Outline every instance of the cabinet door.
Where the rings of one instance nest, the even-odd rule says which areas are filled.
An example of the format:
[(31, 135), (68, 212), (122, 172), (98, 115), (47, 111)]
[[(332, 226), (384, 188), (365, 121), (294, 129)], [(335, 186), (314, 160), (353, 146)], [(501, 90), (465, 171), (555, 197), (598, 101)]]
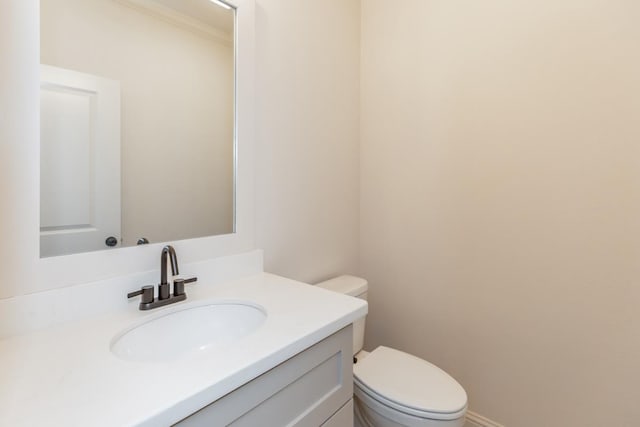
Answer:
[(288, 360), (220, 399), (207, 406), (178, 423), (182, 427), (188, 426), (281, 427), (287, 426), (312, 427), (319, 427), (352, 398), (353, 390), (352, 367), (352, 327), (348, 326)]
[(321, 427), (353, 427), (354, 423), (353, 416), (354, 418), (353, 409), (353, 399), (351, 399), (337, 412), (328, 420)]

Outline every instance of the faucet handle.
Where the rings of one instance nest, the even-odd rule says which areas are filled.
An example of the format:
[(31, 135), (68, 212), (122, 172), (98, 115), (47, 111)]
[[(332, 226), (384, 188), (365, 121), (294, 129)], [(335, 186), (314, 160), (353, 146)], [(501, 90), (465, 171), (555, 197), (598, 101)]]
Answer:
[(174, 296), (180, 296), (185, 294), (184, 287), (185, 284), (195, 282), (197, 281), (197, 277), (192, 277), (185, 279), (181, 278), (177, 278), (173, 280), (174, 286)]
[(146, 285), (148, 286), (143, 286), (140, 290), (132, 292), (127, 294), (127, 297), (130, 298), (140, 295), (142, 295), (141, 299), (141, 303), (144, 304), (152, 303), (154, 300), (154, 287), (150, 285)]

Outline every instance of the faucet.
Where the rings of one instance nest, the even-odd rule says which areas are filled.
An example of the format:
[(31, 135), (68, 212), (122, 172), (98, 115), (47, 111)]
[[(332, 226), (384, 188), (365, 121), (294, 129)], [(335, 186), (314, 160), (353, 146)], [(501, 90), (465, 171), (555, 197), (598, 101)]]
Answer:
[(172, 246), (167, 245), (162, 249), (161, 256), (161, 277), (158, 286), (158, 298), (154, 299), (154, 290), (153, 286), (144, 286), (139, 290), (126, 294), (130, 298), (141, 295), (141, 301), (139, 307), (140, 310), (148, 310), (185, 300), (187, 297), (184, 288), (185, 284), (197, 281), (197, 277), (193, 277), (185, 279), (177, 278), (173, 280), (174, 290), (173, 294), (170, 293), (170, 285), (167, 276), (167, 255), (171, 264), (171, 269), (174, 276), (179, 274), (178, 262), (176, 252)]
[(176, 276), (179, 272), (176, 252), (172, 246), (167, 245), (162, 249), (161, 256), (161, 277), (160, 282), (158, 286), (159, 292), (159, 299), (162, 300), (169, 298), (170, 294), (170, 286), (167, 280), (167, 254), (171, 263), (172, 275)]

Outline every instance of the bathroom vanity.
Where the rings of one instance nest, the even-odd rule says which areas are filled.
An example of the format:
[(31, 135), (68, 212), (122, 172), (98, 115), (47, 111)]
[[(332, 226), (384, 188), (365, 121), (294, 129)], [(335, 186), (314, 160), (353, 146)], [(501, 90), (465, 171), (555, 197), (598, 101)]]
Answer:
[[(0, 340), (0, 425), (129, 426), (183, 425), (188, 426), (215, 425), (260, 426), (347, 426), (352, 424), (352, 323), (366, 314), (366, 302), (270, 274), (262, 273), (211, 286), (204, 282), (187, 289), (189, 297), (186, 301), (148, 312), (139, 311), (137, 301), (130, 301), (123, 310), (74, 322), (69, 322)], [(261, 309), (266, 315), (263, 322), (253, 330), (237, 338), (145, 359), (114, 353), (113, 344), (131, 330), (191, 309), (216, 304), (250, 304)]]

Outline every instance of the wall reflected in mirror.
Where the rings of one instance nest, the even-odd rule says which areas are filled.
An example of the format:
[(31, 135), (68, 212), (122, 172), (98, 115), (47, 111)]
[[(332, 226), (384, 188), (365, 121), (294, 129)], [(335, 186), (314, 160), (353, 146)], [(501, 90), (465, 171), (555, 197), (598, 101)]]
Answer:
[(130, 246), (146, 241), (154, 243), (232, 233), (234, 229), (234, 115), (234, 31), (235, 9), (207, 0), (41, 0), (41, 207), (40, 256), (44, 257)]

